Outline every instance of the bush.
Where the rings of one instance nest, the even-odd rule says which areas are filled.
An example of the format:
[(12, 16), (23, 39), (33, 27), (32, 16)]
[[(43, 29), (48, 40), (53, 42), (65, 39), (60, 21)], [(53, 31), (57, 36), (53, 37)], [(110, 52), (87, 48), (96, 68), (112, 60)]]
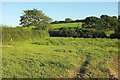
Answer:
[(114, 39), (112, 38), (115, 38), (120, 39), (120, 34), (116, 33), (112, 34), (111, 33), (110, 38)]
[(96, 31), (95, 33), (94, 31), (92, 37), (95, 38), (103, 38), (107, 37), (105, 33), (106, 32), (100, 31)]

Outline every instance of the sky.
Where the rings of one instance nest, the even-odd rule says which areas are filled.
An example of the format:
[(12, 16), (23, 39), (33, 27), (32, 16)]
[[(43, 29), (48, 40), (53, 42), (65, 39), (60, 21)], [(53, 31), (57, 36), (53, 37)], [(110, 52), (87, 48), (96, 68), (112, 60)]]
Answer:
[(89, 16), (95, 16), (99, 17), (99, 16), (104, 14), (112, 16), (117, 16), (118, 14), (118, 2), (2, 2), (2, 7), (1, 11), (2, 15), (1, 18), (2, 16), (1, 20), (2, 18), (2, 24), (12, 26), (19, 26), (19, 22), (21, 14), (22, 16), (23, 10), (31, 9), (35, 9), (33, 8), (40, 10), (41, 10), (47, 15), (53, 19), (53, 21), (56, 20), (64, 20), (66, 18), (72, 18), (73, 20), (80, 19), (84, 19)]
[(120, 1), (118, 4), (118, 15), (120, 15)]
[(0, 0), (3, 2), (118, 2), (120, 0)]

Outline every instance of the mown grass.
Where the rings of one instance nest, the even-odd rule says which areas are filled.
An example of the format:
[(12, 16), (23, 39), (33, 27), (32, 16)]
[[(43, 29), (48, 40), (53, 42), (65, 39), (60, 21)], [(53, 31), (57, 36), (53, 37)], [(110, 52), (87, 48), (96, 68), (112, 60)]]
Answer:
[[(10, 78), (14, 77), (21, 78), (65, 78), (84, 77), (82, 76), (86, 77), (106, 78), (110, 77), (110, 70), (113, 70), (114, 73), (118, 73), (118, 64), (116, 59), (118, 55), (118, 40), (116, 39), (107, 39), (103, 38), (103, 39), (98, 38), (94, 39), (88, 38), (61, 38), (53, 37), (55, 38), (50, 37), (52, 38), (42, 38), (39, 40), (26, 41), (22, 42), (18, 41), (19, 42), (14, 42), (10, 45), (2, 45), (2, 59), (3, 63), (2, 68), (3, 72), (2, 74), (3, 78)], [(85, 73), (79, 73), (80, 68), (81, 69), (85, 69)], [(90, 56), (89, 62), (87, 62), (87, 58), (89, 58), (86, 56)], [(81, 66), (82, 64), (86, 64), (87, 63), (87, 66)], [(80, 74), (84, 74), (81, 76), (76, 74)]]
[(51, 24), (52, 27), (55, 28), (68, 27), (77, 27), (81, 28), (82, 24), (81, 22), (76, 22), (74, 23), (63, 23), (55, 24)]

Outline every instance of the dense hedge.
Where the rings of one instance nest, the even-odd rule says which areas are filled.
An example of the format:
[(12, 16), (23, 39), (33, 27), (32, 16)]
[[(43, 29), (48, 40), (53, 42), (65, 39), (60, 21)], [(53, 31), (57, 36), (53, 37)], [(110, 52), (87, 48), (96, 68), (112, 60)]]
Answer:
[(51, 37), (77, 37), (90, 38), (103, 38), (107, 37), (105, 33), (102, 31), (89, 29), (85, 29), (73, 28), (61, 28), (58, 30), (52, 30), (49, 32)]
[(111, 34), (110, 37), (111, 39), (115, 38), (120, 39), (120, 33), (113, 33), (115, 34)]
[(39, 39), (41, 37), (45, 37), (49, 36), (49, 33), (43, 30), (27, 29), (28, 28), (18, 27), (2, 27), (2, 40), (3, 44), (5, 42), (17, 41), (26, 40)]

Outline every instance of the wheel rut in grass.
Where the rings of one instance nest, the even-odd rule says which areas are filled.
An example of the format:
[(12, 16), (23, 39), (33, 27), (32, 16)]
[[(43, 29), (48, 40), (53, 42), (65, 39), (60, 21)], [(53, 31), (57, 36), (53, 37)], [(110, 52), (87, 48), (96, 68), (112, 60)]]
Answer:
[[(118, 72), (114, 70), (109, 66), (108, 67), (109, 71), (109, 77), (110, 79), (114, 79), (117, 80), (119, 77), (119, 68), (118, 69)], [(118, 66), (119, 67), (119, 66), (120, 61), (118, 57), (112, 56), (111, 58), (110, 56), (108, 61), (113, 62), (119, 65)], [(109, 65), (111, 63), (107, 62), (108, 66)]]
[(81, 65), (79, 70), (76, 76), (76, 78), (84, 79), (86, 74), (87, 68), (87, 67), (90, 63), (91, 57), (88, 53), (88, 55), (86, 55), (86, 59), (85, 60)]

